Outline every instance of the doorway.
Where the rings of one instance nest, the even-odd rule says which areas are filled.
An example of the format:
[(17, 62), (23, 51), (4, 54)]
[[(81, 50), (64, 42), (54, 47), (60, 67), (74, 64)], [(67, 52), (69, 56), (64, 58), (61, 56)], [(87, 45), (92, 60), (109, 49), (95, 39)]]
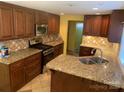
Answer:
[(80, 45), (82, 41), (83, 26), (83, 22), (81, 21), (68, 21), (68, 32), (67, 45), (67, 54), (72, 55), (78, 56), (79, 55)]

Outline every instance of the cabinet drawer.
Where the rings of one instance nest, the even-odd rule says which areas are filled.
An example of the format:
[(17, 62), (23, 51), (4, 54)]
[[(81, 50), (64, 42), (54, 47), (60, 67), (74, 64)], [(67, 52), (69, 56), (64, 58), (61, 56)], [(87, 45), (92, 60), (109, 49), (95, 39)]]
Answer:
[(41, 53), (39, 53), (34, 55), (33, 55), (25, 59), (25, 65), (31, 64), (35, 61), (37, 60), (41, 60)]
[(35, 69), (41, 67), (41, 64), (39, 60), (34, 61), (32, 64), (28, 64), (26, 67), (25, 65), (25, 71), (29, 73), (33, 71)]
[(10, 65), (10, 69), (13, 70), (15, 70), (23, 66), (24, 66), (24, 60), (19, 60), (21, 61), (18, 61)]
[(34, 62), (35, 63), (30, 64), (27, 66), (25, 68), (26, 74), (25, 72), (26, 78), (26, 82), (28, 82), (38, 75), (39, 74), (41, 73), (41, 62), (38, 60)]

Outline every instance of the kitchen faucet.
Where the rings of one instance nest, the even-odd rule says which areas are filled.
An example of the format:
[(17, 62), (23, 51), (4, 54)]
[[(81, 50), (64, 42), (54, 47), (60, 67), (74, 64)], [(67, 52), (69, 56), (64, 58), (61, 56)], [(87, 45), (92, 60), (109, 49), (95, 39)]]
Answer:
[(93, 54), (95, 50), (99, 50), (101, 54), (100, 53), (100, 58), (102, 59), (98, 60), (102, 63), (103, 59), (102, 61), (103, 57), (103, 51), (99, 48), (94, 48), (91, 50), (91, 54)]

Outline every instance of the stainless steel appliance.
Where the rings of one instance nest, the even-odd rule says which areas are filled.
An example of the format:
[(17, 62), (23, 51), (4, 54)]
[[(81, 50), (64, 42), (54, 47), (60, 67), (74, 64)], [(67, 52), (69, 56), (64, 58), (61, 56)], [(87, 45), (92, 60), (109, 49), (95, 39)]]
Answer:
[(33, 44), (31, 40), (30, 39), (29, 43), (29, 47), (32, 48), (41, 49), (42, 50), (41, 54), (42, 52), (42, 69), (44, 66), (45, 65), (54, 58), (54, 48), (51, 46), (42, 44), (41, 42), (35, 41), (37, 42), (33, 41)]
[(41, 36), (39, 35), (47, 34), (48, 26), (47, 24), (40, 24), (42, 25), (36, 24), (36, 36)]

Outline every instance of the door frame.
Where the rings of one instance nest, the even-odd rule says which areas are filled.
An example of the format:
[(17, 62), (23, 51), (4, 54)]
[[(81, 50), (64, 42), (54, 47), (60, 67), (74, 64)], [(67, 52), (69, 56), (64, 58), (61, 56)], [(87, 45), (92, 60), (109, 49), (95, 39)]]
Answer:
[[(66, 54), (68, 52), (68, 48), (69, 36), (69, 26), (70, 22), (74, 22), (85, 23), (83, 21), (77, 20), (69, 20), (68, 22), (67, 35), (67, 43)], [(83, 36), (83, 32), (82, 30), (82, 34)]]

